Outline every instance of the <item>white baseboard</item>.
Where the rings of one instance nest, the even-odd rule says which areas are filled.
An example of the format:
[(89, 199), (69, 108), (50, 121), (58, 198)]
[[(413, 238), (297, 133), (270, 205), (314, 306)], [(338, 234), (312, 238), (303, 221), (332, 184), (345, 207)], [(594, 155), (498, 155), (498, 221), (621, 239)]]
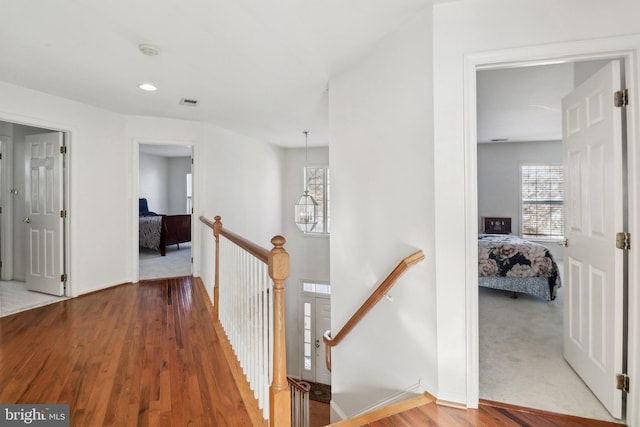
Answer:
[(424, 393), (420, 386), (420, 379), (418, 382), (402, 390), (389, 395), (366, 407), (349, 414), (339, 406), (337, 402), (332, 399), (331, 404), (331, 422), (336, 422), (356, 417), (388, 406), (397, 403), (413, 398)]
[(366, 413), (397, 403), (407, 400), (421, 394), (420, 385), (420, 380), (418, 382), (410, 386), (403, 390), (393, 394), (385, 398), (380, 400), (372, 405), (352, 415), (348, 418), (353, 418)]

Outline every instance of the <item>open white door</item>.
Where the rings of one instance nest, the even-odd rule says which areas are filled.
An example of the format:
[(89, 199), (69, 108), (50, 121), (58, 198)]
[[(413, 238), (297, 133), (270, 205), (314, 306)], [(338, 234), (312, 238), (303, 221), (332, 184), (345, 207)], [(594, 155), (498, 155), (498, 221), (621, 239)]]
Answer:
[(63, 184), (61, 169), (62, 161), (61, 147), (63, 146), (63, 134), (59, 132), (27, 136), (25, 150), (26, 171), (25, 182), (26, 207), (27, 217), (23, 220), (27, 229), (27, 258), (26, 285), (29, 290), (60, 296), (64, 295), (63, 262), (63, 220), (62, 216), (63, 204), (62, 190)]
[(566, 183), (565, 190), (565, 232), (568, 243), (565, 253), (564, 357), (612, 415), (616, 418), (622, 418), (622, 392), (616, 389), (616, 375), (623, 372), (623, 251), (616, 248), (616, 233), (623, 230), (622, 109), (614, 106), (614, 92), (621, 90), (620, 61), (612, 61), (563, 99), (563, 151)]

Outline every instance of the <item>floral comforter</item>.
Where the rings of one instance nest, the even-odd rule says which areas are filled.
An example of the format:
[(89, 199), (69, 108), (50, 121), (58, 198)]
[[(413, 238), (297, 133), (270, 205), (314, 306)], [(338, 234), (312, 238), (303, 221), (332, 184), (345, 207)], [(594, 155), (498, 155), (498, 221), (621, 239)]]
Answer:
[(499, 234), (480, 234), (478, 238), (478, 259), (479, 277), (510, 277), (515, 278), (542, 277), (548, 279), (550, 295), (555, 296), (555, 290), (561, 286), (558, 266), (547, 248), (542, 245), (528, 241), (516, 236)]

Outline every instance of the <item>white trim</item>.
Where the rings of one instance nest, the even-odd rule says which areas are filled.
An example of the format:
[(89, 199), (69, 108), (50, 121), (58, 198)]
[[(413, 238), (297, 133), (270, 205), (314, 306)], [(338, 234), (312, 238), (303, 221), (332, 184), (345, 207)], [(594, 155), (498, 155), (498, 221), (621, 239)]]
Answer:
[(13, 280), (13, 250), (14, 228), (13, 224), (14, 200), (10, 195), (10, 191), (13, 187), (14, 183), (13, 176), (13, 136), (0, 135), (0, 145), (2, 156), (1, 167), (1, 176), (2, 184), (0, 188), (1, 193), (0, 198), (0, 203), (3, 210), (1, 218), (2, 222), (0, 226), (1, 233), (0, 240), (0, 250), (2, 266), (0, 280)]
[(198, 164), (196, 155), (197, 147), (195, 141), (183, 140), (170, 140), (147, 138), (139, 138), (135, 137), (133, 141), (132, 180), (131, 184), (132, 194), (134, 195), (131, 206), (132, 239), (133, 251), (132, 281), (135, 283), (139, 281), (139, 250), (138, 246), (139, 234), (139, 224), (138, 220), (139, 212), (139, 161), (140, 145), (162, 145), (183, 146), (191, 148), (191, 156), (193, 160), (192, 169), (192, 205), (193, 211), (191, 221), (191, 226), (192, 230), (191, 235), (191, 255), (193, 259), (191, 270), (193, 276), (197, 277), (200, 273), (200, 254), (199, 235), (196, 231), (196, 215), (198, 203), (196, 180), (198, 176)]
[[(638, 56), (640, 44), (640, 35), (619, 37), (589, 40), (469, 54), (464, 56), (463, 103), (464, 122), (465, 186), (465, 222), (466, 238), (465, 245), (466, 309), (467, 407), (474, 408), (478, 407), (479, 393), (479, 352), (477, 254), (477, 174), (476, 71), (480, 69), (492, 69), (525, 66), (549, 62), (624, 58), (626, 85), (629, 90), (631, 99), (627, 108), (627, 158), (629, 182), (628, 197), (629, 233), (640, 236), (640, 155), (638, 133), (639, 120), (635, 106), (640, 100), (638, 93)], [(640, 281), (640, 251), (629, 251), (629, 290), (628, 347), (627, 356), (629, 377), (634, 384), (640, 383), (640, 290), (637, 285)], [(627, 424), (631, 427), (640, 427), (640, 399), (627, 399)]]

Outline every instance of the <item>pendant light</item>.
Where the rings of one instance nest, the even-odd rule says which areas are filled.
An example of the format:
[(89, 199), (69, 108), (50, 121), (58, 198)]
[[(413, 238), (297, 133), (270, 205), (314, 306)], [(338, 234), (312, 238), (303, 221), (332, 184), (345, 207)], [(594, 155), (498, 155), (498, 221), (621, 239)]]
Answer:
[[(305, 188), (304, 192), (295, 205), (295, 222), (299, 229), (306, 233), (310, 232), (314, 229), (318, 222), (318, 204), (310, 194), (307, 188), (306, 175), (305, 177)], [(308, 131), (304, 131), (305, 137), (305, 170), (308, 162)]]

